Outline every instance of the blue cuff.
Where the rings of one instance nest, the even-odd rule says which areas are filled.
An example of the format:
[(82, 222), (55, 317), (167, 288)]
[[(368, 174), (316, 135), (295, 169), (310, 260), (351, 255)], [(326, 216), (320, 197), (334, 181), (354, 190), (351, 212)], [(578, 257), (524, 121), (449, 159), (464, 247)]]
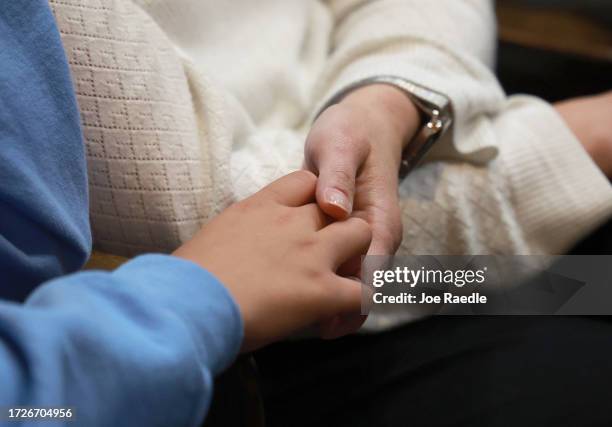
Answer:
[(238, 306), (227, 289), (218, 279), (195, 263), (169, 255), (151, 254), (137, 257), (119, 268), (112, 274), (127, 281), (130, 285), (146, 287), (148, 292), (155, 287), (155, 296), (160, 304), (182, 318), (191, 331), (198, 352), (204, 363), (215, 375), (221, 372), (231, 364), (239, 353), (243, 338), (243, 323)]

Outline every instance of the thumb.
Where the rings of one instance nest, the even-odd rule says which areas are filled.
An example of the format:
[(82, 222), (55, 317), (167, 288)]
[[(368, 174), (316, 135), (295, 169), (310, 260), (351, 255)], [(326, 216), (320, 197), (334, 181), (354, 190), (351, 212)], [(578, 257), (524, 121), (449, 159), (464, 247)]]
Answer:
[(347, 218), (352, 212), (355, 190), (355, 184), (357, 169), (356, 162), (336, 157), (328, 160), (319, 165), (319, 176), (317, 184), (316, 195), (317, 202), (320, 208), (328, 215), (335, 219), (340, 220)]

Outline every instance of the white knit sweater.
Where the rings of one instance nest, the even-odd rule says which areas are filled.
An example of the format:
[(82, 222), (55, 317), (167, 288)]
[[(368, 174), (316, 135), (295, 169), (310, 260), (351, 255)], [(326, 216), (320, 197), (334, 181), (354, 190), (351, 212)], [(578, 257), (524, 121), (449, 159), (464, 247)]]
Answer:
[(86, 141), (90, 175), (91, 219), (96, 247), (126, 256), (148, 251), (170, 251), (187, 239), (205, 222), (233, 201), (243, 198), (275, 178), (300, 167), (304, 139), (315, 112), (339, 90), (359, 80), (376, 75), (396, 75), (444, 93), (451, 98), (456, 117), (452, 136), (440, 142), (425, 164), (408, 177), (401, 186), (405, 238), (399, 253), (460, 254), (559, 253), (612, 214), (612, 188), (552, 108), (546, 103), (530, 97), (506, 97), (491, 70), (494, 59), (495, 33), (493, 7), (488, 0), (437, 0), (434, 8), (429, 0), (235, 0), (228, 2), (201, 0), (50, 0), (62, 35), (77, 90)]

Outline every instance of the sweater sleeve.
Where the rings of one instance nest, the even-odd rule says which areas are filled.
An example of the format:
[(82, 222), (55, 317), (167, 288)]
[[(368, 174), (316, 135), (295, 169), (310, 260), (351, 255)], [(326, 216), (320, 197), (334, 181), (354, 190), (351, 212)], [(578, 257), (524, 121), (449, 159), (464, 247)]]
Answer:
[(433, 2), (428, 0), (327, 0), (328, 5), (335, 21), (329, 60), (316, 98), (320, 101), (317, 110), (336, 94), (350, 86), (374, 76), (383, 75), (397, 76), (445, 94), (450, 98), (455, 115), (454, 134), (446, 141), (441, 141), (435, 149), (441, 157), (456, 156), (479, 162), (490, 161), (498, 152), (490, 142), (491, 126), (485, 116), (499, 111), (504, 101), (504, 94), (491, 68), (494, 62), (496, 29), (493, 2), (489, 0), (441, 0)]
[[(612, 217), (612, 186), (565, 124), (554, 108), (539, 99), (525, 96), (510, 97), (503, 110), (492, 119), (495, 140), (500, 152), (498, 157), (487, 165), (481, 166), (466, 162), (430, 162), (414, 170), (399, 187), (403, 224), (403, 241), (397, 255), (557, 255), (565, 253), (582, 238)], [(414, 319), (414, 310), (376, 310), (371, 313), (364, 327), (371, 331), (384, 330)]]
[(85, 157), (78, 110), (67, 64), (54, 20), (46, 0), (25, 0), (17, 2), (4, 2), (0, 10), (0, 271), (1, 294), (3, 298), (21, 301), (37, 285), (48, 279), (77, 270), (87, 259), (91, 244), (88, 214), (88, 199)]
[(24, 304), (0, 303), (0, 369), (3, 378), (0, 390), (1, 406), (61, 406), (74, 408), (79, 425), (96, 426), (197, 426), (202, 422), (211, 398), (213, 377), (228, 365), (238, 353), (242, 339), (242, 324), (238, 309), (228, 292), (212, 275), (193, 263), (167, 255), (146, 255), (135, 259), (113, 272), (82, 272), (51, 281), (37, 289)]
[(537, 98), (525, 96), (512, 96), (508, 101), (503, 111), (492, 119), (495, 138), (500, 150), (499, 157), (484, 167), (462, 162), (431, 162), (415, 170), (401, 185), (400, 192), (404, 226), (403, 242), (399, 254), (465, 255), (470, 254), (513, 255), (563, 254), (575, 243), (612, 216), (612, 186), (565, 124), (554, 108)]

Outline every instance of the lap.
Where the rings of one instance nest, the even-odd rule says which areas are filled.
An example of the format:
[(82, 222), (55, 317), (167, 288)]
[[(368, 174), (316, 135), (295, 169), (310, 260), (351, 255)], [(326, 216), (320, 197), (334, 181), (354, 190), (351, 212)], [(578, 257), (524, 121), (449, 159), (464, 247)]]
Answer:
[(436, 317), (380, 334), (348, 337), (334, 342), (308, 341), (280, 344), (261, 351), (257, 356), (268, 424), (273, 426), (328, 425), (341, 426), (468, 425), (472, 426), (589, 425), (608, 425), (612, 420), (608, 401), (609, 377), (612, 372), (612, 354), (611, 325), (606, 318), (492, 317), (466, 318)]

